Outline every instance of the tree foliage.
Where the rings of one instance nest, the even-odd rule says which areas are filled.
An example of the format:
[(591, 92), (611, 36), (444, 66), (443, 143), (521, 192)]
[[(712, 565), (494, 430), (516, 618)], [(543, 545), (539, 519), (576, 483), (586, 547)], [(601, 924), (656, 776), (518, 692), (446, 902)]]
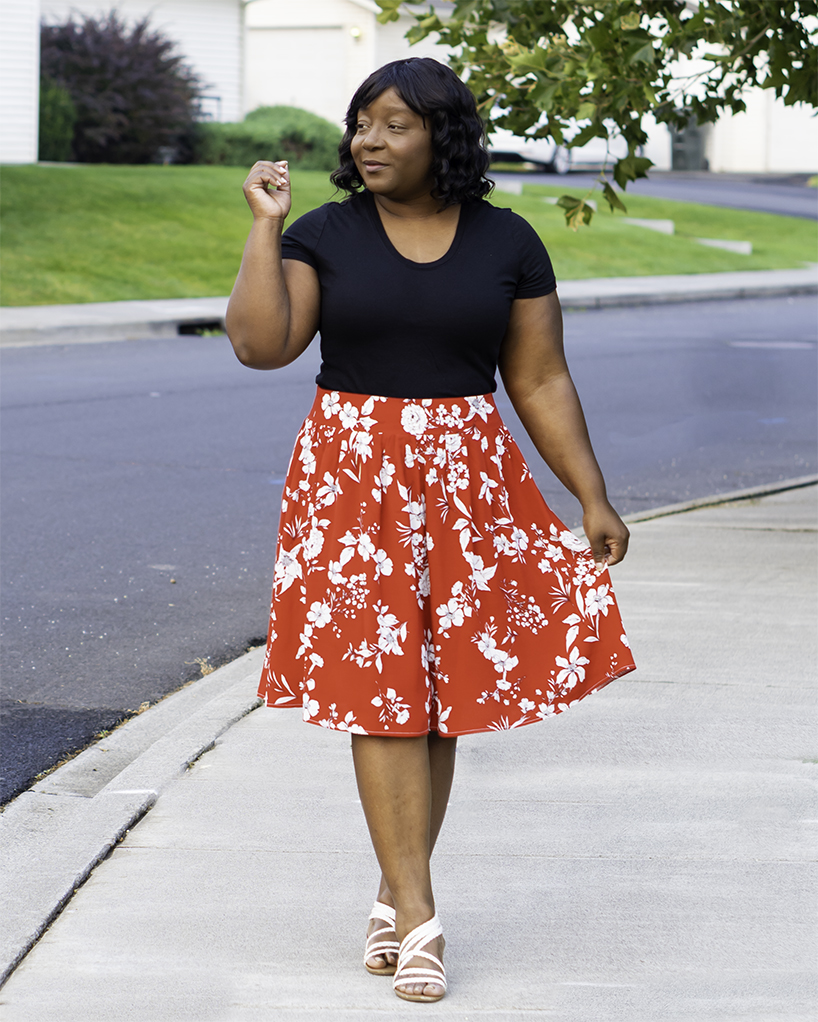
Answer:
[(192, 131), (198, 107), (199, 80), (175, 51), (175, 43), (150, 28), (148, 17), (130, 26), (113, 11), (97, 18), (84, 17), (61, 24), (41, 26), (41, 73), (69, 93), (76, 112), (72, 146), (72, 157), (79, 162), (146, 163), (157, 159), (163, 146), (178, 151)]
[[(743, 95), (751, 85), (771, 90), (787, 104), (806, 103), (818, 107), (818, 0), (456, 0), (448, 13), (432, 7), (417, 14), (407, 37), (412, 44), (434, 33), (454, 51), (449, 64), (468, 82), (490, 127), (504, 128), (531, 138), (550, 138), (567, 147), (582, 146), (594, 138), (609, 139), (619, 134), (627, 144), (627, 155), (614, 162), (612, 176), (620, 188), (647, 174), (652, 162), (638, 154), (647, 139), (642, 120), (650, 113), (659, 122), (682, 128), (693, 116), (699, 124), (715, 121), (725, 110), (737, 114), (745, 109)], [(581, 199), (562, 203), (570, 227), (589, 222), (593, 210)], [(397, 19), (402, 0), (379, 0), (381, 23)], [(603, 171), (600, 184), (611, 209), (625, 209)]]

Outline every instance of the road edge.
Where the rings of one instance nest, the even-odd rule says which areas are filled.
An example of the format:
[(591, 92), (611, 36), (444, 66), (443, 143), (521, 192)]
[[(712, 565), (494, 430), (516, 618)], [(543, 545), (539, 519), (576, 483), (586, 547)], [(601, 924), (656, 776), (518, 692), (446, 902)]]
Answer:
[[(140, 715), (129, 720), (7, 804), (0, 816), (3, 915), (6, 921), (0, 941), (0, 988), (98, 865), (153, 806), (161, 792), (188, 769), (232, 725), (262, 704), (255, 692), (265, 649), (261, 646), (216, 670), (197, 684), (180, 689)], [(94, 775), (102, 774), (101, 786)], [(113, 771), (105, 765), (114, 762)]]
[(690, 500), (633, 513), (623, 516), (622, 520), (627, 524), (642, 522), (712, 506), (761, 497), (818, 484), (818, 473), (775, 482)]

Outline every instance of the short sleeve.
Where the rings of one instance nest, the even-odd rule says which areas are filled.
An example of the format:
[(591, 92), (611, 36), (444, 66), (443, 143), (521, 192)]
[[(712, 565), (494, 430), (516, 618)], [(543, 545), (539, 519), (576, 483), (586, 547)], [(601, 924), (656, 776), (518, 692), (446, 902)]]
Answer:
[(324, 205), (301, 216), (288, 227), (282, 236), (281, 247), (282, 259), (292, 259), (304, 262), (318, 270), (318, 262), (316, 252), (327, 218), (327, 206)]
[(513, 212), (515, 238), (519, 259), (519, 272), (515, 294), (515, 298), (532, 298), (546, 295), (556, 291), (557, 284), (551, 261), (543, 242), (528, 222)]

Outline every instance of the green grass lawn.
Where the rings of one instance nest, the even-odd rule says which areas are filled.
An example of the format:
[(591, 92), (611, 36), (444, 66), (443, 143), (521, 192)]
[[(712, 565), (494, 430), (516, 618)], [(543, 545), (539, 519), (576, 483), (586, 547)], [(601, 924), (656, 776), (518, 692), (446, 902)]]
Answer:
[[(221, 295), (231, 291), (251, 217), (240, 189), (246, 173), (242, 168), (78, 165), (74, 166), (7, 166), (2, 170), (2, 271), (0, 303), (7, 306)], [(591, 226), (575, 234), (565, 227), (561, 210), (544, 202), (545, 196), (572, 192), (570, 179), (556, 187), (527, 186), (520, 197), (496, 192), (495, 204), (513, 208), (529, 220), (544, 239), (561, 279), (797, 267), (816, 259), (816, 225), (811, 221), (625, 195), (629, 216), (675, 219), (678, 234), (668, 237), (622, 223), (621, 214), (614, 217), (601, 207)], [(290, 220), (331, 198), (333, 191), (325, 172), (293, 171), (294, 205)], [(752, 241), (752, 257), (702, 247), (690, 239), (698, 236)]]

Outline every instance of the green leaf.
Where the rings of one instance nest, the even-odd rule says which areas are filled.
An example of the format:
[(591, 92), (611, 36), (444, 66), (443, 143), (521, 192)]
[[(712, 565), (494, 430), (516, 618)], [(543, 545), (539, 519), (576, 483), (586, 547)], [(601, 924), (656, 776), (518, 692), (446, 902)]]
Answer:
[(631, 31), (639, 28), (641, 17), (639, 12), (633, 12), (623, 15), (620, 19), (620, 26), (623, 31)]
[(618, 160), (613, 170), (614, 179), (621, 189), (625, 190), (628, 182), (647, 176), (648, 169), (653, 165), (653, 161), (645, 157), (638, 157), (634, 155)]
[(613, 214), (617, 208), (627, 214), (627, 209), (609, 182), (605, 181), (603, 187), (603, 195)]
[(655, 50), (650, 40), (639, 47), (634, 53), (630, 54), (627, 60), (628, 65), (632, 65), (640, 62), (649, 63), (653, 63), (655, 56)]
[(565, 212), (566, 226), (577, 232), (580, 226), (590, 224), (593, 216), (593, 208), (583, 199), (579, 199), (573, 196), (567, 194), (560, 197), (557, 201), (557, 206), (563, 208)]
[(391, 21), (399, 21), (399, 9), (404, 0), (377, 0), (378, 5), (381, 9), (381, 13), (377, 15), (378, 23), (385, 24)]

